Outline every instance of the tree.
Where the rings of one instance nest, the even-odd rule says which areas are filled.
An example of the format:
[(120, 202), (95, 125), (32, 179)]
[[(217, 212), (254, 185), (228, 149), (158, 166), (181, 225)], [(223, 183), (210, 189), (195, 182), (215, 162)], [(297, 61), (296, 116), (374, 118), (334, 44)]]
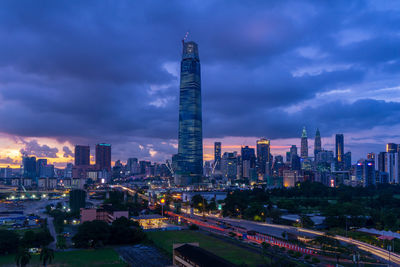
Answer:
[(31, 256), (28, 250), (26, 249), (20, 249), (17, 254), (15, 258), (16, 264), (19, 267), (23, 267), (27, 266), (31, 258)]
[(103, 221), (96, 220), (92, 221), (88, 221), (79, 226), (77, 234), (71, 239), (75, 242), (75, 246), (84, 248), (91, 247), (96, 247), (101, 246), (107, 243), (110, 236), (110, 228), (108, 224)]
[(40, 259), (45, 267), (47, 266), (47, 262), (48, 263), (52, 264), (51, 263), (54, 258), (54, 250), (50, 249), (51, 248), (44, 247), (41, 251), (40, 255)]
[(7, 230), (0, 230), (0, 254), (4, 254), (13, 253), (17, 252), (19, 244), (19, 236), (16, 232)]
[(120, 217), (113, 222), (110, 228), (110, 237), (108, 243), (117, 245), (120, 244), (136, 244), (140, 242), (145, 239), (145, 235), (139, 225), (135, 222), (124, 217)]

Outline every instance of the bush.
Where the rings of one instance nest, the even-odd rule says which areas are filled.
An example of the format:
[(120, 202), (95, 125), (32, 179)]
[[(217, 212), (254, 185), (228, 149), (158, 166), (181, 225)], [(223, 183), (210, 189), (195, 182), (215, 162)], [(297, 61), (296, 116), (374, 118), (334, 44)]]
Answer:
[(304, 258), (306, 259), (304, 260), (308, 260), (312, 257), (311, 256), (307, 254), (307, 256), (306, 254)]
[(17, 252), (19, 244), (19, 236), (16, 232), (7, 230), (0, 230), (0, 254), (4, 254), (13, 253)]
[(189, 230), (199, 230), (199, 228), (196, 224), (192, 224), (189, 226)]
[(294, 251), (292, 250), (288, 250), (288, 254), (290, 254), (290, 255), (294, 254)]
[(295, 252), (293, 256), (296, 258), (299, 258), (303, 255), (301, 253), (297, 251), (298, 252)]
[(281, 247), (280, 249), (283, 253), (286, 249), (285, 247)]
[(312, 260), (313, 264), (314, 262), (315, 264), (320, 262), (321, 261), (317, 258), (313, 257)]

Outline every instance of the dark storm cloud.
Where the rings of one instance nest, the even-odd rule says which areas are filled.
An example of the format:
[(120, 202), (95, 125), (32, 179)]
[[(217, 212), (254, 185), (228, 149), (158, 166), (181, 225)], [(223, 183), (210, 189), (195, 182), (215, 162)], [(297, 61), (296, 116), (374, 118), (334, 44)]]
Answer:
[[(397, 124), (398, 103), (362, 98), (362, 90), (358, 99), (328, 100), (321, 104), (312, 100), (319, 94), (343, 88), (357, 90), (353, 87), (366, 81), (375, 82), (398, 76), (400, 57), (399, 51), (400, 39), (397, 28), (400, 22), (400, 13), (395, 11), (396, 1), (391, 7), (375, 6), (365, 1), (250, 1), (145, 1), (1, 1), (0, 6), (0, 105), (0, 132), (25, 137), (50, 137), (74, 143), (112, 142), (115, 156), (122, 159), (131, 156), (161, 158), (176, 151), (173, 144), (177, 136), (179, 78), (175, 76), (175, 66), (179, 63), (181, 50), (180, 40), (188, 29), (191, 39), (199, 43), (202, 66), (204, 136), (210, 138), (228, 136), (267, 136), (271, 138), (297, 137), (302, 126), (320, 127), (323, 134)], [(287, 108), (301, 104), (305, 101), (312, 101), (296, 112), (288, 112)], [(72, 155), (71, 151), (64, 151), (65, 155)]]
[(67, 158), (70, 157), (74, 157), (74, 154), (69, 147), (65, 146), (63, 148), (63, 153), (64, 151), (63, 157)]
[(27, 141), (21, 138), (21, 142), (26, 146), (19, 151), (23, 155), (40, 157), (53, 158), (58, 158), (57, 154), (58, 150), (57, 148), (52, 148), (47, 145), (42, 145), (38, 144), (37, 140)]

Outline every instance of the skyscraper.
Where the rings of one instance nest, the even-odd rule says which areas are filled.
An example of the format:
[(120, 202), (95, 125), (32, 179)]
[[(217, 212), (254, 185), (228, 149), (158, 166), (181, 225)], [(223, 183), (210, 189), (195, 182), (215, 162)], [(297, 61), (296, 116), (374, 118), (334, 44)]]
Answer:
[(179, 123), (178, 146), (178, 169), (175, 175), (175, 184), (180, 185), (189, 185), (195, 183), (201, 182), (203, 170), (203, 158), (202, 135), (202, 121), (201, 90), (200, 61), (199, 59), (198, 47), (195, 42), (183, 42), (183, 52), (181, 64), (180, 96), (179, 109)]
[(75, 147), (75, 166), (80, 166), (84, 165), (86, 166), (90, 165), (90, 148), (89, 146), (77, 145)]
[(391, 153), (396, 153), (398, 150), (398, 145), (393, 143), (388, 143), (386, 146), (386, 152)]
[(308, 156), (308, 142), (306, 128), (304, 127), (302, 132), (301, 141), (301, 154), (300, 152), (301, 158), (307, 158)]
[(321, 138), (319, 129), (317, 127), (314, 143), (314, 158), (316, 158), (316, 155), (322, 150), (321, 145)]
[(221, 168), (221, 142), (215, 142), (214, 145), (214, 166), (215, 170), (220, 170)]
[(23, 177), (26, 178), (35, 178), (36, 174), (36, 157), (32, 157), (24, 156), (22, 160), (23, 170)]
[(96, 166), (98, 170), (107, 170), (110, 174), (111, 172), (111, 145), (109, 144), (101, 143), (96, 145)]
[(336, 134), (336, 139), (335, 150), (337, 162), (339, 163), (343, 161), (344, 149), (344, 138), (343, 134)]
[(270, 158), (270, 140), (263, 138), (259, 140), (257, 140), (257, 161), (258, 173), (263, 175), (266, 174), (267, 163), (269, 162)]

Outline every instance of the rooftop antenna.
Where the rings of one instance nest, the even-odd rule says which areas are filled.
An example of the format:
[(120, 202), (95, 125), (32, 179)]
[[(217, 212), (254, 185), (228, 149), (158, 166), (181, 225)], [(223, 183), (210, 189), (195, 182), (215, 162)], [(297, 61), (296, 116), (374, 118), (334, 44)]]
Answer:
[(182, 40), (182, 44), (184, 44), (184, 43), (188, 37), (189, 33), (189, 31), (187, 31), (183, 39)]

